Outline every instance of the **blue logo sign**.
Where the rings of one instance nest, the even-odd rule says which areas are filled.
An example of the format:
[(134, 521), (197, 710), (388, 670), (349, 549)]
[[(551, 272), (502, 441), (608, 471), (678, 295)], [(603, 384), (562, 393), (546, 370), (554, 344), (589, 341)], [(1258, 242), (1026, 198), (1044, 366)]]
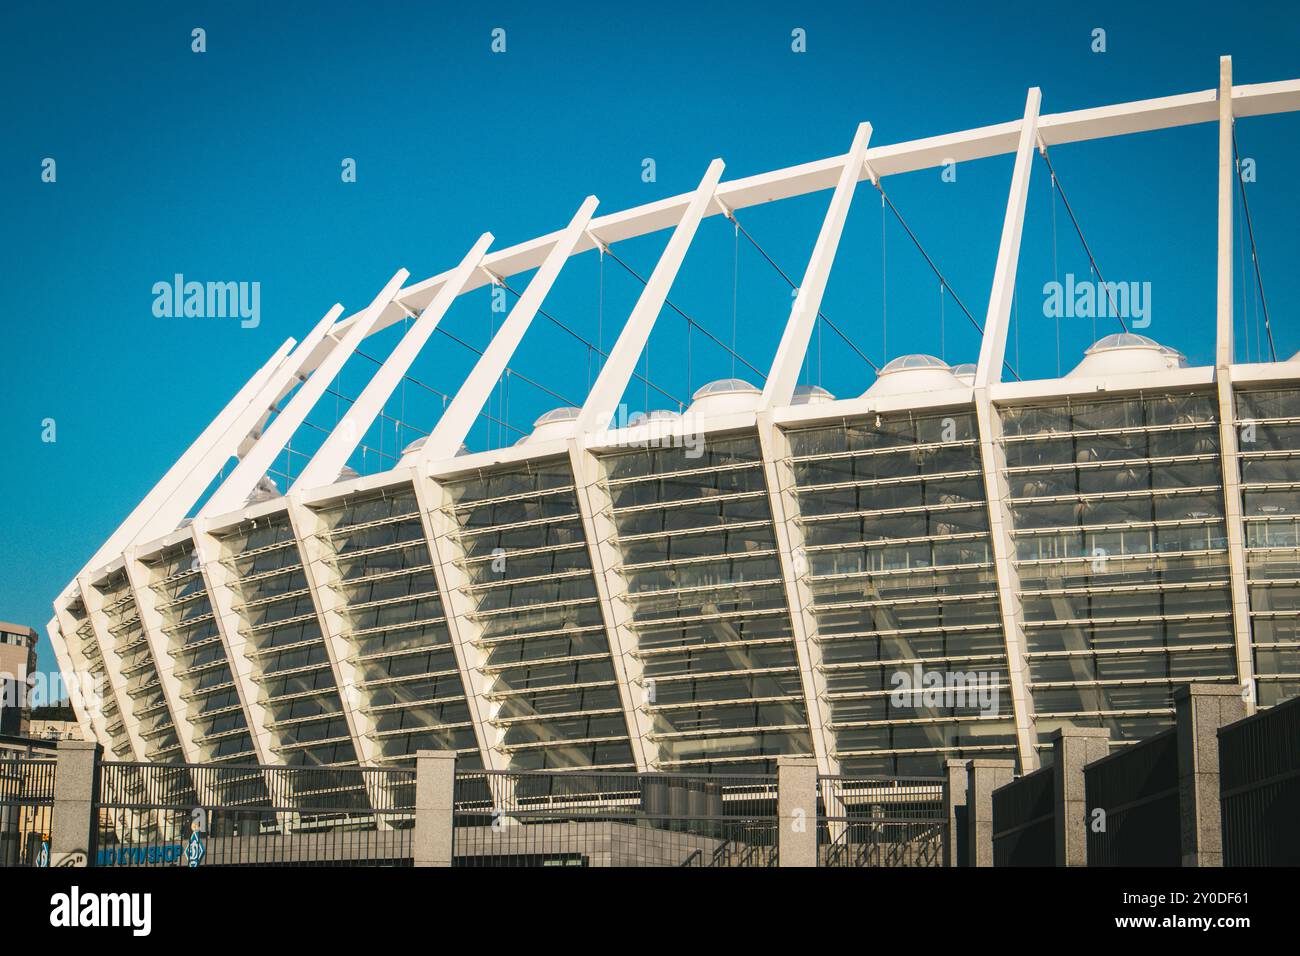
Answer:
[(187, 861), (188, 867), (195, 868), (199, 866), (206, 854), (206, 850), (203, 842), (201, 832), (195, 831), (192, 835), (186, 846), (185, 855)]
[(41, 868), (45, 868), (49, 867), (50, 849), (49, 840), (42, 839), (36, 859), (36, 867)]

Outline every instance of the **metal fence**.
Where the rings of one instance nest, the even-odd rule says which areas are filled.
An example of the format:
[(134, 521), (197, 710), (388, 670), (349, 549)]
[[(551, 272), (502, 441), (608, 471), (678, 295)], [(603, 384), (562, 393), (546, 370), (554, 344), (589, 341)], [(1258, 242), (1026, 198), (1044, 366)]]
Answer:
[(1300, 866), (1300, 738), (1300, 696), (1219, 730), (1223, 862), (1225, 866)]
[(851, 779), (838, 776), (819, 776), (818, 865), (830, 867), (936, 867), (944, 865), (943, 850), (948, 823), (944, 798), (944, 781), (940, 778), (907, 778)]
[(1180, 866), (1181, 846), (1177, 730), (1170, 729), (1087, 765), (1084, 770), (1087, 811), (1087, 860), (1089, 866)]
[(410, 865), (413, 855), (415, 770), (406, 769), (158, 764), (106, 761), (101, 764), (93, 863), (100, 866), (223, 865), (325, 866)]
[(46, 758), (0, 757), (0, 867), (48, 865), (56, 772), (56, 761)]
[(454, 866), (630, 866), (759, 867), (777, 864), (777, 785), (775, 777), (734, 775), (691, 776), (653, 773), (465, 771), (456, 773), (453, 854)]
[(991, 797), (994, 866), (1053, 866), (1056, 861), (1055, 828), (1055, 766), (1048, 766), (1020, 778), (993, 791)]

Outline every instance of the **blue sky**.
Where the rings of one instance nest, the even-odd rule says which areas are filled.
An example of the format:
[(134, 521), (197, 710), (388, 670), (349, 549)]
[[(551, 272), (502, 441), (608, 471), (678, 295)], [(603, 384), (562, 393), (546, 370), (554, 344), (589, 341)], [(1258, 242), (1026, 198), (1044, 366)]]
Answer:
[[(400, 265), (418, 279), (452, 266), (485, 229), (503, 246), (561, 227), (589, 193), (606, 213), (692, 189), (713, 157), (724, 158), (730, 179), (845, 151), (858, 121), (871, 120), (877, 145), (1019, 117), (1029, 85), (1041, 86), (1045, 113), (1214, 87), (1219, 54), (1232, 53), (1238, 84), (1300, 76), (1300, 12), (1292, 5), (955, 4), (878, 8), (839, 3), (539, 4), (134, 3), (118, 6), (54, 2), (6, 5), (0, 13), (0, 67), (7, 112), (0, 154), (5, 333), (0, 498), (7, 503), (0, 543), (0, 618), (45, 627), (53, 597), (229, 397), (286, 336), (301, 337), (334, 302), (363, 307)], [(1152, 283), (1152, 335), (1205, 363), (1213, 357), (1215, 129), (1206, 126), (1056, 148), (1052, 159), (1107, 279)], [(975, 360), (979, 337), (939, 285), (891, 217), (882, 228), (880, 200), (867, 185), (855, 198), (824, 311), (876, 363), (907, 351), (941, 352), (952, 362)], [(953, 183), (931, 170), (886, 180), (885, 187), (965, 304), (982, 322), (1011, 169), (1009, 156), (961, 165)], [(716, 219), (705, 222), (670, 298), (726, 343), (762, 370), (769, 366), (790, 296), (778, 276)], [(1248, 189), (1279, 355), (1300, 349), (1294, 168), (1300, 116), (1243, 120), (1237, 134), (1259, 177)], [(1007, 353), (1023, 377), (1057, 374), (1057, 323), (1043, 317), (1043, 282), (1089, 267), (1058, 203), (1054, 263), (1051, 190), (1040, 159), (1035, 162), (1019, 283), (1019, 321)], [(607, 259), (602, 304), (599, 259), (588, 253), (568, 265), (545, 308), (606, 348), (635, 300), (637, 282)], [(732, 370), (732, 358), (666, 310), (650, 343), (650, 379), (676, 397)], [(194, 280), (260, 282), (262, 321), (154, 317), (152, 287), (179, 272)], [(595, 367), (584, 345), (539, 319), (512, 368), (565, 399), (581, 400)], [(792, 276), (801, 273), (828, 197), (824, 194), (743, 213), (744, 225)], [(814, 337), (807, 376), (840, 395), (857, 394), (872, 381), (868, 367), (826, 331)], [(437, 390), (453, 393), (475, 355), (437, 335), (412, 373)], [(516, 379), (493, 400), (492, 415), (522, 430), (557, 399)], [(484, 290), (460, 301), (444, 322), (459, 337), (482, 348), (496, 321)], [(441, 406), (433, 393), (413, 387), (389, 402), (388, 413), (427, 431)], [(1060, 327), (1062, 371), (1109, 325), (1068, 319)], [(1258, 355), (1255, 301), (1238, 293), (1239, 355)], [(619, 255), (646, 276), (666, 234), (618, 246)], [(366, 443), (389, 454), (417, 434), (392, 427)], [(517, 435), (482, 421), (470, 440), (477, 449)], [(337, 388), (355, 396), (371, 366), (354, 360)], [(207, 30), (207, 52), (191, 52), (192, 28)], [(490, 51), (492, 29), (506, 30), (506, 53)], [(1106, 29), (1106, 53), (1091, 52), (1093, 28)], [(56, 159), (57, 182), (40, 181), (44, 158)], [(343, 158), (357, 161), (357, 182), (341, 181)], [(793, 29), (806, 30), (807, 52), (791, 51)], [(376, 453), (353, 463), (371, 472), (387, 459)], [(367, 346), (382, 358), (397, 330)], [(41, 441), (45, 418), (57, 422), (57, 441)], [(655, 159), (656, 182), (642, 181), (643, 159)], [(328, 427), (335, 409), (321, 406), (312, 419)], [(41, 668), (53, 667), (53, 652), (42, 638)]]

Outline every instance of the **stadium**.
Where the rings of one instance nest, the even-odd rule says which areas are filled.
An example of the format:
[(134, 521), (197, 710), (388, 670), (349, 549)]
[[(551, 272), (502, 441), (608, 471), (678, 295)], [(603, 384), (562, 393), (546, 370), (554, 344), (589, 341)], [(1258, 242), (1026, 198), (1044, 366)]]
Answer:
[[(1251, 712), (1300, 693), (1300, 361), (1295, 357), (1243, 362), (1234, 354), (1234, 120), (1300, 110), (1300, 80), (1233, 87), (1227, 62), (1219, 89), (1040, 116), (1038, 89), (1029, 91), (1024, 116), (995, 125), (878, 147), (862, 123), (845, 154), (729, 181), (715, 160), (694, 191), (600, 217), (590, 196), (563, 229), (496, 251), (487, 233), (449, 270), (414, 283), (402, 269), (359, 312), (333, 307), (298, 341), (288, 340), (254, 373), (57, 597), (48, 629), (63, 673), (92, 675), (102, 700), (74, 699), (83, 734), (121, 762), (403, 768), (422, 750), (452, 751), (471, 770), (772, 774), (778, 757), (810, 757), (824, 776), (940, 775), (948, 759), (1010, 758), (1023, 774), (1038, 768), (1061, 727), (1105, 728), (1115, 743), (1139, 742), (1171, 726), (1174, 687), (1191, 682), (1240, 686)], [(1055, 148), (1089, 140), (1216, 122), (1219, 126), (1215, 364), (1198, 366), (1124, 317), (1114, 286), (1099, 283), (1096, 307), (1112, 324), (1060, 378), (1019, 380), (1006, 363), (1030, 174)], [(999, 155), (1014, 161), (990, 298), (978, 317), (978, 361), (956, 365), (928, 353), (894, 355), (865, 373), (860, 391), (836, 396), (804, 374), (840, 238), (853, 197), (897, 175)], [(678, 403), (657, 404), (638, 368), (700, 223), (751, 209), (815, 194), (829, 196), (810, 259), (789, 281), (792, 305), (771, 363), (709, 380)], [(617, 257), (620, 245), (654, 233), (668, 238), (581, 400), (542, 413), (525, 435), (467, 447), (475, 423), (490, 417), (519, 345), (572, 257)], [(458, 298), (509, 288), (515, 301), (437, 417), (370, 469), (358, 467), (360, 450)], [(307, 455), (276, 471), (318, 405), (336, 406), (339, 371), (385, 332), (395, 343)], [(899, 673), (912, 682), (936, 694), (898, 693)]]

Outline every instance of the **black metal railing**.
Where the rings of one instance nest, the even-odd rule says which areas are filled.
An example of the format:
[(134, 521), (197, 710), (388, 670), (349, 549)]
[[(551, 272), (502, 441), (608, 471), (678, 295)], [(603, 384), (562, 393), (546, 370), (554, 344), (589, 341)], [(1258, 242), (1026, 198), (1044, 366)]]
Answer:
[(103, 866), (148, 866), (185, 864), (254, 866), (409, 865), (412, 859), (415, 770), (393, 768), (260, 766), (256, 765), (170, 765), (106, 761), (101, 764), (96, 817), (97, 842), (93, 863)]
[(1055, 766), (1048, 766), (1019, 778), (993, 791), (991, 797), (994, 866), (1052, 866), (1056, 863), (1055, 824)]
[(830, 867), (936, 867), (944, 865), (943, 853), (947, 824), (942, 778), (892, 777), (853, 779), (836, 776), (820, 776), (818, 782), (818, 865)]
[(1087, 847), (1089, 866), (1178, 866), (1181, 862), (1177, 730), (1171, 729), (1120, 750), (1085, 767)]
[(453, 861), (456, 866), (675, 866), (730, 867), (773, 866), (777, 861), (776, 777), (735, 775), (688, 776), (675, 774), (599, 772), (520, 772), (465, 771), (456, 774)]
[(1228, 866), (1300, 866), (1300, 738), (1300, 696), (1219, 730), (1223, 865)]
[(47, 865), (52, 821), (56, 764), (53, 759), (25, 757), (0, 757), (0, 867)]

